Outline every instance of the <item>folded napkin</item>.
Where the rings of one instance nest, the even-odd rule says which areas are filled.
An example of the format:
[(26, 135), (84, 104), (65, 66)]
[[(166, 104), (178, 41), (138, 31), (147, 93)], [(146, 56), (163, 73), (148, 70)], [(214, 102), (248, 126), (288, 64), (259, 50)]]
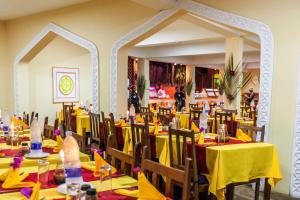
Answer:
[(245, 142), (251, 142), (252, 140), (253, 139), (246, 134), (240, 129), (237, 129), (236, 135), (237, 139), (242, 141)]
[(156, 135), (159, 134), (159, 128), (157, 123), (155, 123), (154, 126), (151, 127), (149, 131), (149, 133)]
[(76, 109), (78, 110), (75, 110), (76, 115), (82, 115), (84, 110), (80, 109)]
[(59, 152), (63, 147), (63, 142), (64, 142), (60, 134), (61, 134), (60, 130), (58, 129), (54, 131), (54, 134), (56, 138), (57, 144), (57, 145), (54, 149), (53, 151), (55, 152)]
[(201, 132), (199, 135), (198, 144), (204, 144), (205, 143), (204, 140), (204, 132)]
[(138, 115), (136, 115), (136, 122), (139, 123), (144, 123), (144, 120), (142, 116)]
[(23, 121), (16, 117), (13, 117), (12, 120), (13, 125), (15, 126), (19, 126), (19, 125), (23, 127), (23, 129), (27, 129), (30, 127), (28, 125), (23, 122)]
[(126, 120), (122, 120), (114, 125), (118, 126), (122, 126), (122, 127), (127, 125), (125, 121)]
[[(101, 156), (99, 152), (100, 151), (94, 151), (95, 166), (94, 166), (84, 163), (81, 164), (81, 167), (88, 170), (93, 171), (95, 172), (92, 174), (96, 177), (99, 177), (100, 175), (100, 168), (103, 164), (103, 166), (107, 166), (109, 165)], [(113, 174), (117, 172), (116, 167), (115, 169), (112, 165), (111, 168), (111, 174)], [(105, 170), (104, 173), (104, 177), (108, 175), (109, 172)]]
[(22, 157), (15, 157), (10, 165), (10, 167), (7, 171), (3, 172), (0, 176), (0, 181), (2, 181), (2, 187), (6, 189), (18, 188), (29, 187), (33, 187), (35, 183), (31, 182), (23, 182), (23, 181), (29, 174), (25, 172), (24, 173), (20, 173), (20, 170), (19, 170), (21, 163), (23, 159)]
[(26, 200), (39, 200), (40, 182), (39, 184), (38, 182), (32, 187), (34, 188), (30, 188), (26, 187), (24, 188), (20, 191), (21, 193), (24, 197), (23, 199)]
[(163, 195), (150, 183), (142, 172), (139, 172), (138, 177), (138, 190), (131, 190), (123, 189), (115, 190), (116, 193), (123, 195), (137, 198), (139, 200), (166, 200), (167, 198)]
[(191, 125), (191, 130), (195, 131), (193, 132), (195, 133), (199, 133), (199, 129), (193, 121)]

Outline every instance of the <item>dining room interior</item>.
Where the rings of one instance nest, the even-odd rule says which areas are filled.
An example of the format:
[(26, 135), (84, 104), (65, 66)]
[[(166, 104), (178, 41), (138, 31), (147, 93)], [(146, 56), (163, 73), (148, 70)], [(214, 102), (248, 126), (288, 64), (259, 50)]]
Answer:
[(300, 95), (299, 59), (300, 29), (296, 24), (299, 17), (300, 1), (248, 0), (70, 0), (66, 1), (54, 0), (2, 0), (0, 10), (0, 200), (61, 200), (65, 199), (86, 200), (106, 199), (119, 200), (135, 199), (152, 200), (178, 199), (215, 200), (293, 200), (300, 199)]

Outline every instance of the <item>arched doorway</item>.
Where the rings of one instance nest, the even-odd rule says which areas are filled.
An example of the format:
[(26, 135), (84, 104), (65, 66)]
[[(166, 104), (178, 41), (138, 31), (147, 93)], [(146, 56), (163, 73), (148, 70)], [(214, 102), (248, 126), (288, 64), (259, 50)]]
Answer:
[(69, 31), (64, 29), (56, 24), (50, 23), (38, 34), (36, 35), (34, 39), (29, 42), (20, 52), (16, 57), (14, 63), (14, 109), (16, 114), (20, 112), (19, 108), (20, 104), (19, 86), (18, 73), (18, 66), (23, 65), (21, 64), (27, 63), (31, 60), (40, 52), (55, 38), (59, 36), (69, 41), (74, 44), (79, 46), (87, 50), (90, 54), (91, 63), (92, 69), (92, 95), (93, 111), (97, 113), (99, 109), (98, 107), (99, 103), (98, 94), (98, 86), (99, 88), (98, 79), (98, 70), (99, 66), (98, 55), (98, 51), (95, 45), (91, 42)]
[(187, 12), (222, 24), (254, 33), (259, 36), (261, 44), (260, 59), (261, 57), (260, 68), (260, 92), (258, 110), (258, 116), (257, 125), (261, 126), (265, 125), (267, 127), (265, 137), (265, 141), (267, 141), (270, 112), (272, 82), (273, 60), (273, 36), (269, 26), (258, 21), (229, 13), (189, 0), (190, 1), (180, 1), (175, 4), (173, 8), (162, 11), (145, 23), (133, 31), (127, 34), (114, 43), (111, 52), (111, 60), (110, 58), (111, 70), (110, 97), (111, 103), (110, 108), (111, 112), (116, 113), (118, 106), (118, 63), (120, 52), (124, 47), (142, 40), (152, 33), (153, 33), (160, 29), (164, 24), (169, 23), (173, 20), (181, 16), (181, 14)]

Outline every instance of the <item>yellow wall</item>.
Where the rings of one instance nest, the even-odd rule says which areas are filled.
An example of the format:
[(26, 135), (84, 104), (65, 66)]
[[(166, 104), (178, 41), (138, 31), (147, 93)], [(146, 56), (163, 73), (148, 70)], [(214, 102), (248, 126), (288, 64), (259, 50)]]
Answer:
[[(57, 37), (32, 60), (27, 64), (18, 68), (20, 90), (19, 91), (21, 99), (20, 113), (24, 111), (29, 112), (34, 111), (39, 113), (40, 120), (45, 118), (43, 117), (48, 116), (50, 123), (54, 121), (57, 111), (62, 108), (62, 104), (53, 104), (52, 91), (52, 67), (64, 67), (79, 68), (80, 101), (84, 103), (88, 100), (92, 103), (92, 71), (90, 59), (90, 55), (88, 51), (60, 37)], [(43, 120), (39, 121), (43, 123)]]
[[(66, 8), (25, 17), (7, 22), (7, 41), (5, 38), (4, 24), (0, 23), (0, 70), (8, 70), (5, 74), (0, 73), (0, 80), (6, 80), (5, 88), (9, 93), (6, 100), (0, 97), (0, 104), (1, 106), (8, 102), (11, 109), (13, 104), (13, 86), (12, 71), (13, 61), (18, 52), (45, 26), (51, 21), (95, 43), (99, 51), (100, 68), (99, 72), (100, 82), (100, 109), (108, 113), (110, 104), (109, 99), (110, 92), (109, 87), (110, 74), (109, 67), (110, 52), (113, 42), (147, 20), (158, 12), (133, 3), (127, 0), (95, 0), (87, 3)], [(279, 183), (277, 190), (288, 194), (289, 190), (291, 163), (294, 119), (295, 115), (296, 91), (296, 85), (298, 70), (300, 38), (300, 27), (297, 26), (300, 16), (299, 8), (300, 6), (300, 1), (296, 0), (289, 0), (285, 1), (277, 0), (222, 0), (196, 0), (211, 6), (240, 15), (261, 21), (269, 25), (274, 35), (275, 46), (273, 79), (269, 141), (276, 144), (279, 152), (281, 165), (284, 177), (284, 180)], [(7, 63), (1, 59), (7, 53), (8, 51), (8, 58)], [(126, 67), (124, 66), (118, 73), (126, 72)], [(9, 44), (7, 52), (5, 48), (5, 41)], [(122, 93), (122, 98), (125, 98), (125, 92)], [(125, 83), (125, 78), (124, 79), (121, 83)], [(121, 99), (123, 103), (126, 99)], [(1, 83), (0, 89), (3, 87)]]
[(218, 0), (196, 0), (210, 6), (250, 18), (258, 20), (268, 25), (272, 30), (274, 38), (274, 58), (273, 79), (270, 124), (269, 133), (269, 142), (275, 143), (278, 149), (282, 171), (284, 176), (284, 180), (280, 182), (276, 188), (279, 192), (289, 193), (289, 188), (291, 172), (292, 151), (294, 122), (296, 111), (296, 89), (298, 70), (300, 43), (300, 27), (296, 24), (299, 24), (300, 12), (299, 13), (300, 1), (294, 0), (280, 1), (282, 0), (242, 0), (226, 0), (222, 1)]
[(7, 55), (8, 57), (7, 48), (7, 39), (5, 23), (0, 21), (0, 93), (1, 91), (0, 100), (0, 108), (7, 108), (9, 107), (8, 98), (9, 97), (11, 96), (11, 91), (8, 90), (7, 85), (8, 84), (10, 84), (10, 82), (12, 79), (12, 77), (7, 75), (8, 71), (8, 65)]
[[(66, 8), (25, 17), (13, 20), (7, 21), (7, 30), (9, 49), (9, 62), (8, 69), (9, 77), (13, 76), (12, 68), (15, 57), (26, 44), (50, 22), (55, 23), (76, 34), (91, 41), (97, 46), (99, 53), (99, 57), (100, 67), (99, 71), (100, 83), (99, 93), (100, 101), (100, 109), (106, 112), (109, 112), (110, 104), (109, 100), (110, 96), (109, 84), (110, 76), (110, 53), (113, 42), (114, 42), (137, 26), (143, 23), (157, 12), (151, 9), (147, 9), (139, 5), (126, 0), (96, 0)], [(13, 82), (11, 78), (7, 85), (7, 89), (12, 93), (8, 97), (8, 101), (10, 104), (11, 111), (13, 107)], [(0, 73), (0, 81), (2, 77)]]

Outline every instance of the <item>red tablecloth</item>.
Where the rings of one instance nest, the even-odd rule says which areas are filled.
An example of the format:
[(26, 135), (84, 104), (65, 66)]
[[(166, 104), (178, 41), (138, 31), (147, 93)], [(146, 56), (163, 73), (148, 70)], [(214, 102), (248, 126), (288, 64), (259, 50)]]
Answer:
[[(2, 149), (2, 152), (5, 153), (5, 157), (12, 157), (23, 156), (22, 153), (21, 149)], [(43, 147), (42, 149), (44, 150), (42, 151), (50, 154), (54, 154), (58, 152), (54, 152), (53, 149), (54, 148), (49, 148)]]
[[(26, 136), (22, 137), (22, 136), (18, 138), (22, 141), (20, 142), (25, 142), (30, 141), (30, 138)], [(0, 143), (5, 143), (6, 142), (4, 138), (5, 137), (0, 137)]]

